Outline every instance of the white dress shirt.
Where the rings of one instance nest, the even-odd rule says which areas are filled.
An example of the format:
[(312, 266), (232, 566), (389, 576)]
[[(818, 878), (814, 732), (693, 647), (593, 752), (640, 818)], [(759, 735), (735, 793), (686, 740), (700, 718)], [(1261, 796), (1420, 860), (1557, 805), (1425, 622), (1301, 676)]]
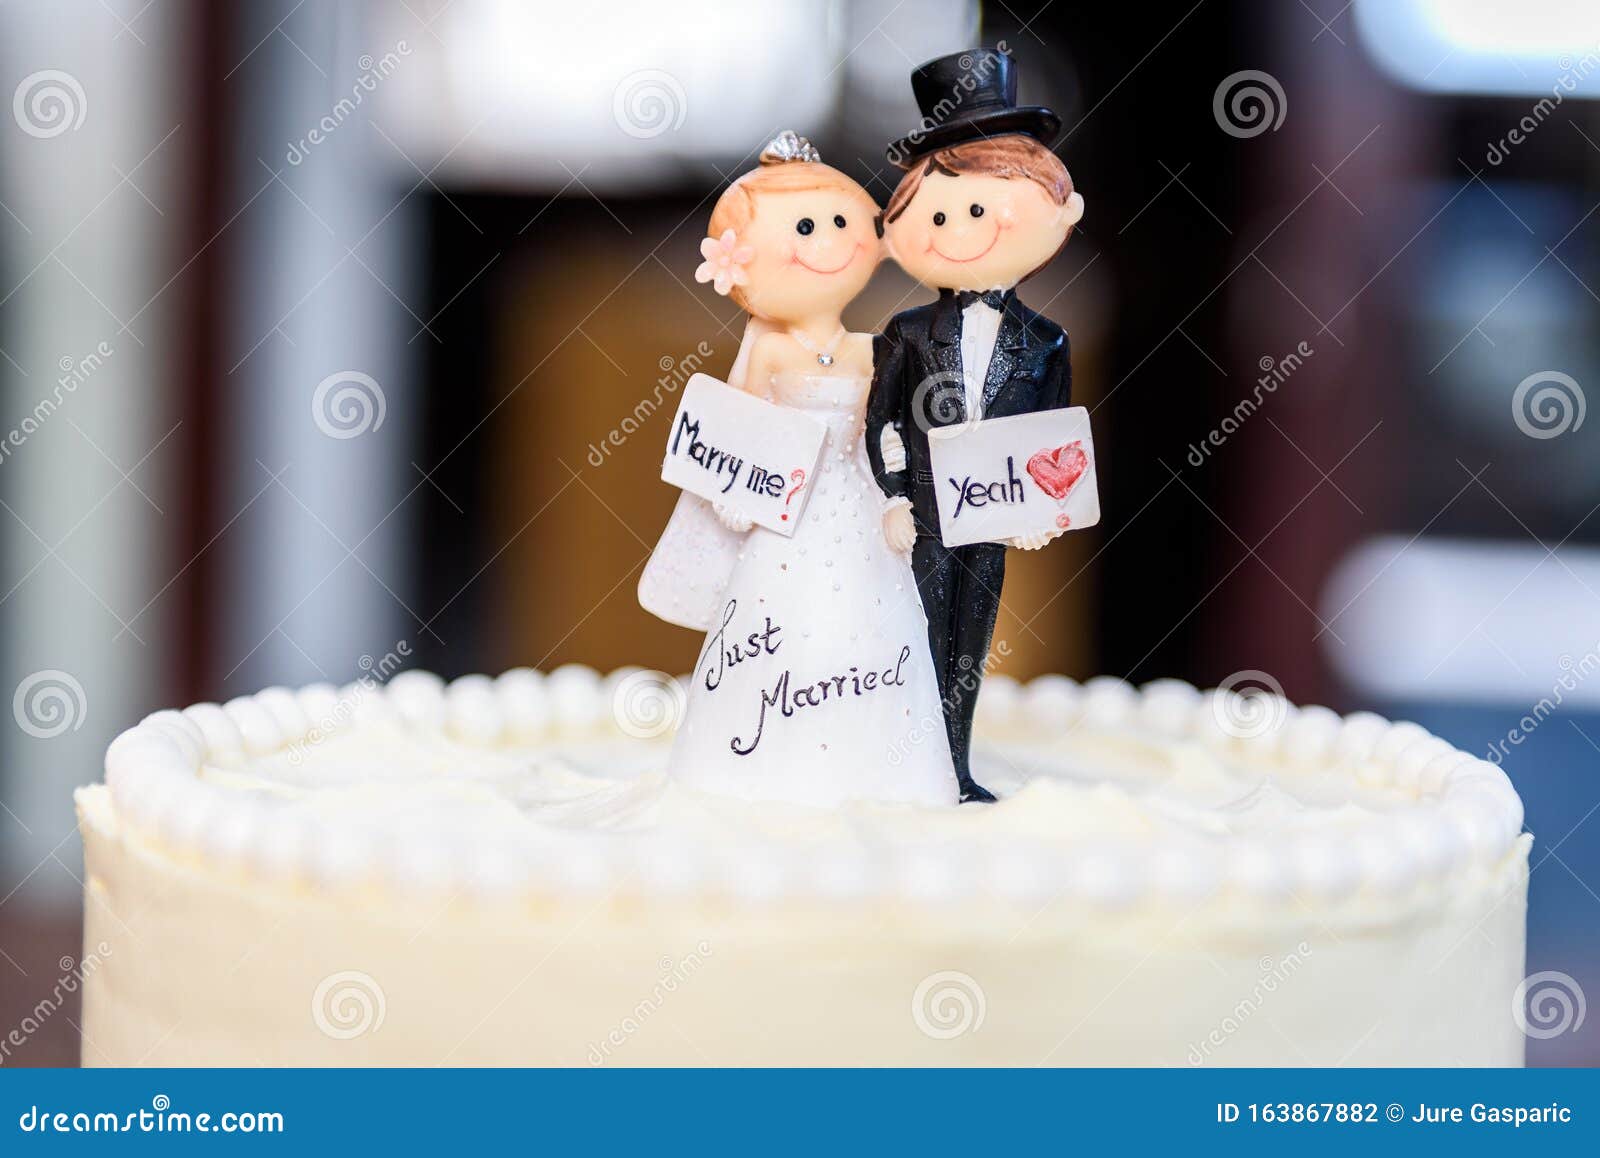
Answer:
[(1001, 311), (978, 299), (962, 311), (961, 336), (960, 342), (966, 403), (967, 421), (973, 421), (981, 418), (983, 389), (994, 351), (1001, 319)]

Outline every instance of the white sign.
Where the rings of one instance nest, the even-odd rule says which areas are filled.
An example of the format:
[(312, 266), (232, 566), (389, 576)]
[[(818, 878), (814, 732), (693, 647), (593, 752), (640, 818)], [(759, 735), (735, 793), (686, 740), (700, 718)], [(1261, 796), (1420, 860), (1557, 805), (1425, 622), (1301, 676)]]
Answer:
[(1087, 410), (1081, 406), (979, 421), (950, 437), (929, 440), (942, 539), (947, 547), (1002, 540), (1049, 531), (1082, 529), (1098, 523), (1100, 515), (1093, 447)]
[(826, 432), (825, 426), (801, 412), (763, 400), (702, 373), (689, 379), (670, 431), (661, 475), (665, 481), (736, 512), (784, 536), (792, 535), (802, 513)]

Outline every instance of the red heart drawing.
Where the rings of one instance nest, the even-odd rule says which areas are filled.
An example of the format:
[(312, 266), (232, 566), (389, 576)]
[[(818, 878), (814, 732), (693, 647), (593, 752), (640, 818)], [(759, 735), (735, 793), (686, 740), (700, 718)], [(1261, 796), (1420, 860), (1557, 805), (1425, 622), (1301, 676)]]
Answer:
[(1039, 450), (1028, 459), (1026, 469), (1041, 489), (1052, 498), (1058, 501), (1064, 500), (1081, 478), (1090, 465), (1088, 456), (1082, 448), (1080, 439), (1051, 450)]

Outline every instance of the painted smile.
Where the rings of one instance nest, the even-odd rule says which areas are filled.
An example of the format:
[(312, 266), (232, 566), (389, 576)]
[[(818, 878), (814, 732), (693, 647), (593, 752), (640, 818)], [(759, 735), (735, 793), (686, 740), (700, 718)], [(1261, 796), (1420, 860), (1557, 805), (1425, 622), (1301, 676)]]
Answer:
[(958, 258), (950, 256), (939, 250), (930, 238), (926, 251), (932, 252), (945, 261), (957, 264), (967, 264), (978, 260), (987, 255), (997, 244), (1000, 233), (998, 226), (987, 246), (980, 252), (970, 257), (964, 258)]
[(842, 271), (853, 263), (861, 247), (858, 242), (851, 250), (845, 261), (835, 268), (829, 269), (817, 268), (807, 263), (796, 253), (793, 258), (794, 263), (799, 265), (811, 272), (821, 275), (831, 275)]

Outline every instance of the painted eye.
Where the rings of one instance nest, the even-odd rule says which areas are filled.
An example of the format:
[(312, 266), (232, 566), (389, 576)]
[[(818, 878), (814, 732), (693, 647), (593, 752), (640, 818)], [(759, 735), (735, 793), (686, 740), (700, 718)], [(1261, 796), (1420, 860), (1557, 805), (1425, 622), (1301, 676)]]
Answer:
[(842, 229), (846, 227), (847, 221), (843, 215), (835, 215), (833, 219), (835, 226)]
[(981, 217), (984, 213), (984, 207), (980, 204), (975, 203), (970, 206), (969, 211), (972, 217), (977, 218)]
[(934, 213), (932, 220), (935, 226), (942, 226), (946, 220), (946, 215), (941, 211)]
[(815, 223), (810, 217), (800, 219), (796, 226), (796, 232), (803, 236), (809, 235), (814, 231)]

